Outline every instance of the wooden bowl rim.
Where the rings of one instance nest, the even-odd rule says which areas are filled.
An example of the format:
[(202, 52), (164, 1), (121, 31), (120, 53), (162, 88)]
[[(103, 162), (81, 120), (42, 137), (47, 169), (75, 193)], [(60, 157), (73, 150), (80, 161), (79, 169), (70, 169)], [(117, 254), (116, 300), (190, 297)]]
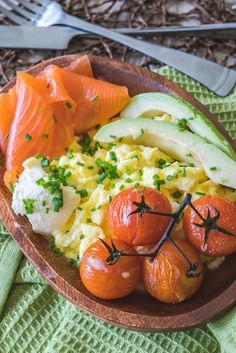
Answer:
[[(67, 282), (65, 278), (60, 276), (54, 267), (47, 262), (39, 251), (35, 249), (34, 244), (27, 235), (32, 234), (32, 230), (20, 228), (17, 220), (21, 219), (23, 223), (28, 223), (21, 217), (15, 216), (10, 204), (11, 196), (9, 192), (3, 193), (0, 188), (0, 193), (3, 199), (2, 202), (6, 212), (2, 211), (3, 207), (1, 207), (0, 214), (2, 219), (8, 224), (8, 228), (14, 238), (20, 246), (22, 251), (30, 260), (45, 280), (58, 292), (71, 302), (81, 309), (109, 323), (125, 328), (143, 331), (168, 331), (179, 330), (193, 327), (204, 323), (210, 319), (219, 315), (231, 307), (236, 301), (236, 280), (225, 290), (212, 300), (190, 312), (181, 314), (165, 316), (156, 316), (141, 314), (137, 314), (127, 311), (117, 309), (109, 305), (107, 301), (99, 301), (95, 297), (77, 291), (77, 298), (72, 295), (70, 289), (74, 288)], [(137, 75), (147, 77), (151, 80), (158, 81), (167, 86), (174, 88), (175, 92), (180, 95), (184, 94), (187, 100), (193, 104), (204, 113), (206, 113), (210, 119), (236, 150), (236, 144), (230, 137), (223, 127), (202, 104), (176, 84), (161, 76), (148, 70), (129, 64), (101, 57), (93, 56), (89, 56), (91, 60), (92, 65), (97, 62), (113, 62), (114, 66), (121, 67), (125, 70), (132, 68)], [(54, 58), (44, 61), (25, 71), (34, 75), (38, 73), (50, 64), (65, 66), (80, 56), (76, 54), (73, 54)], [(3, 88), (2, 92), (6, 92), (16, 83), (14, 78)], [(65, 282), (65, 287), (59, 287), (55, 281), (55, 277), (57, 277)], [(32, 252), (28, 253), (25, 249), (32, 246)], [(1, 164), (4, 158), (1, 155)], [(42, 260), (44, 263), (42, 267)]]

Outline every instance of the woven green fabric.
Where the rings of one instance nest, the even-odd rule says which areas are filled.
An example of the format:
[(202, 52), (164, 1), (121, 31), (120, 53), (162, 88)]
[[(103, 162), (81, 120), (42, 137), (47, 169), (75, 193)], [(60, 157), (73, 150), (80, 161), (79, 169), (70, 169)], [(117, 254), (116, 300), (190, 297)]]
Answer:
[[(179, 332), (167, 333), (140, 333), (111, 326), (84, 313), (68, 302), (46, 284), (30, 263), (22, 255), (14, 241), (1, 226), (0, 229), (0, 353), (93, 353), (206, 353), (236, 353), (236, 308), (231, 309), (226, 315), (199, 328)], [(236, 139), (236, 90), (226, 98), (220, 98), (211, 93), (194, 81), (170, 68), (164, 67), (158, 71), (176, 82), (190, 92), (211, 110), (224, 125), (234, 139)]]

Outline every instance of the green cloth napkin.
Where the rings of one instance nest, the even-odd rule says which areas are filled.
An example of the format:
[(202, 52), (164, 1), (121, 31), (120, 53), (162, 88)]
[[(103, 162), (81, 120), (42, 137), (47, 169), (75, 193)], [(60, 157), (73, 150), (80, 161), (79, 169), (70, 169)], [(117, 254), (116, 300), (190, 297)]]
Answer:
[[(93, 353), (211, 353), (236, 353), (236, 307), (230, 310), (226, 315), (203, 326), (195, 329), (169, 333), (142, 333), (118, 328), (102, 322), (83, 312), (71, 304), (47, 285), (34, 268), (22, 255), (14, 241), (0, 224), (0, 353)], [(176, 82), (190, 92), (205, 105), (212, 112), (216, 115), (236, 141), (236, 90), (226, 98), (219, 98), (196, 82), (168, 67), (164, 67), (157, 71)]]

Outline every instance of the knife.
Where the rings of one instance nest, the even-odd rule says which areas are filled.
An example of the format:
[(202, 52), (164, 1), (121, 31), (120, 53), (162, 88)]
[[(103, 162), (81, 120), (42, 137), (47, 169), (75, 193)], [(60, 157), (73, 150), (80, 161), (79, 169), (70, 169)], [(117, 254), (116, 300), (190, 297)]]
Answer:
[[(0, 47), (5, 48), (20, 48), (43, 49), (66, 49), (71, 39), (76, 36), (86, 34), (85, 32), (67, 27), (58, 26), (50, 27), (17, 26), (9, 25), (0, 25)], [(135, 28), (124, 28), (116, 29), (117, 32), (132, 35), (149, 35), (153, 36), (158, 34), (181, 35), (208, 36), (220, 38), (230, 38), (232, 39), (236, 37), (236, 23), (226, 23), (224, 24), (208, 24), (189, 27), (190, 26), (175, 26), (139, 29)]]

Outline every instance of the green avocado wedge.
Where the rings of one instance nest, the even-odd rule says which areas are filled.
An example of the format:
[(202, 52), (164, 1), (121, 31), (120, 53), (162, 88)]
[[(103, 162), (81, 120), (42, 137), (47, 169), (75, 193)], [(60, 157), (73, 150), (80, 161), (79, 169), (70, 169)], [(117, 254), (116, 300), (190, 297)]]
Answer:
[(142, 145), (153, 147), (157, 147), (177, 160), (192, 163), (203, 168), (206, 174), (213, 182), (236, 189), (236, 162), (229, 157), (217, 147), (208, 143), (202, 138), (186, 130), (180, 131), (177, 125), (169, 122), (150, 119), (136, 118), (138, 119), (124, 119), (105, 125), (98, 131), (94, 137), (95, 140), (101, 143), (106, 143), (118, 141), (122, 138), (122, 143)]
[(231, 158), (236, 160), (236, 153), (230, 144), (207, 117), (189, 103), (178, 97), (173, 96), (169, 94), (157, 92), (150, 93), (143, 93), (133, 97), (130, 102), (120, 114), (121, 118), (127, 119), (140, 117), (147, 118), (152, 118), (162, 113), (166, 113), (174, 117), (179, 120), (186, 120), (186, 123), (190, 130), (201, 137), (205, 139), (219, 148)]

